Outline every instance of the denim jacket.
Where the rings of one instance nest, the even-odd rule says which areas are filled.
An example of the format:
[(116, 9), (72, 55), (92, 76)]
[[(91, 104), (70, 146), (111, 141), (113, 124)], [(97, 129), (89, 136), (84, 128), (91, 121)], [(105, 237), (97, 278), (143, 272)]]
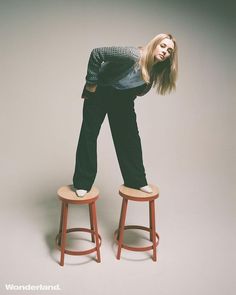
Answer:
[[(119, 85), (120, 80), (123, 84), (119, 87), (124, 87), (124, 89), (129, 89), (138, 86), (147, 84), (146, 85), (141, 93), (137, 93), (138, 96), (142, 96), (148, 92), (152, 88), (152, 83), (148, 84), (143, 81), (139, 75), (134, 72), (135, 68), (137, 69), (139, 59), (141, 55), (140, 51), (137, 47), (131, 46), (112, 46), (110, 47), (104, 47), (94, 48), (91, 52), (90, 57), (88, 63), (86, 79), (87, 84), (107, 85), (117, 87), (114, 85)], [(131, 76), (134, 79), (130, 79)], [(82, 96), (83, 98), (84, 90)]]

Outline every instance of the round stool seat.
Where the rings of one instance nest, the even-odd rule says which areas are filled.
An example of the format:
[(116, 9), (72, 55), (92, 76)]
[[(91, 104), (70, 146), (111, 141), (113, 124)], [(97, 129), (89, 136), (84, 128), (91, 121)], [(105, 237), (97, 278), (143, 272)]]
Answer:
[(157, 186), (150, 184), (149, 185), (153, 191), (152, 193), (147, 193), (140, 190), (127, 187), (123, 185), (120, 186), (119, 193), (121, 196), (129, 200), (138, 201), (150, 201), (158, 198), (159, 196), (159, 189)]
[(75, 189), (73, 185), (65, 185), (67, 186), (63, 186), (58, 189), (57, 194), (62, 201), (65, 201), (69, 203), (75, 204), (77, 203), (82, 204), (86, 204), (90, 203), (94, 201), (98, 198), (99, 194), (99, 190), (95, 187), (93, 186), (89, 192), (87, 193), (82, 197), (78, 197), (75, 191)]

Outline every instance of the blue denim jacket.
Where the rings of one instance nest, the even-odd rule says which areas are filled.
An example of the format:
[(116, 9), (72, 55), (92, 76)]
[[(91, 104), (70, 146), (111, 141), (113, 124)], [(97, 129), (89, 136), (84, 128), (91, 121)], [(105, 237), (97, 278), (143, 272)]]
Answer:
[(138, 62), (140, 58), (141, 54), (139, 48), (132, 46), (113, 46), (109, 47), (104, 47), (94, 48), (91, 53), (89, 58), (86, 79), (86, 84), (95, 84), (105, 86), (111, 86), (117, 89), (123, 90), (137, 87), (146, 84), (142, 93), (137, 93), (138, 96), (141, 96), (147, 93), (152, 87), (152, 83), (148, 84), (143, 81), (140, 74), (140, 68)]

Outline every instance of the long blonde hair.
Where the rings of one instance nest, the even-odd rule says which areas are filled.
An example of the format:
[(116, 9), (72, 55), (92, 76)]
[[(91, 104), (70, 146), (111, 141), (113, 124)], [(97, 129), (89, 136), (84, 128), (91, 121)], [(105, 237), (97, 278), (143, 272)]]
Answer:
[[(164, 95), (168, 92), (169, 93), (176, 88), (176, 83), (178, 71), (178, 65), (177, 44), (175, 38), (171, 34), (167, 33), (163, 33), (157, 35), (143, 47), (139, 47), (143, 50), (139, 63), (140, 66), (142, 79), (147, 83), (153, 83), (153, 87), (156, 88), (158, 94)], [(156, 48), (161, 42), (164, 38), (168, 38), (173, 41), (174, 45), (174, 49), (170, 56), (165, 61), (161, 62), (155, 63), (154, 58), (154, 52)]]

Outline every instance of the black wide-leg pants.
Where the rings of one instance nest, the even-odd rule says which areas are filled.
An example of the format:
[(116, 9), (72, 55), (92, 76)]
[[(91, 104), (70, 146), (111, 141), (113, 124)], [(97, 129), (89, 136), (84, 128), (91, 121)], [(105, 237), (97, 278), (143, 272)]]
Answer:
[(97, 139), (102, 124), (107, 113), (117, 157), (125, 186), (133, 188), (138, 188), (147, 185), (146, 174), (144, 169), (141, 142), (137, 125), (135, 109), (134, 108), (134, 101), (136, 97), (135, 92), (135, 88), (127, 90), (118, 90), (109, 86), (98, 86), (94, 96), (84, 99), (83, 110), (83, 118), (76, 154), (76, 158), (75, 169), (73, 177), (73, 184), (76, 189), (81, 189), (90, 190), (94, 182), (97, 171)]

